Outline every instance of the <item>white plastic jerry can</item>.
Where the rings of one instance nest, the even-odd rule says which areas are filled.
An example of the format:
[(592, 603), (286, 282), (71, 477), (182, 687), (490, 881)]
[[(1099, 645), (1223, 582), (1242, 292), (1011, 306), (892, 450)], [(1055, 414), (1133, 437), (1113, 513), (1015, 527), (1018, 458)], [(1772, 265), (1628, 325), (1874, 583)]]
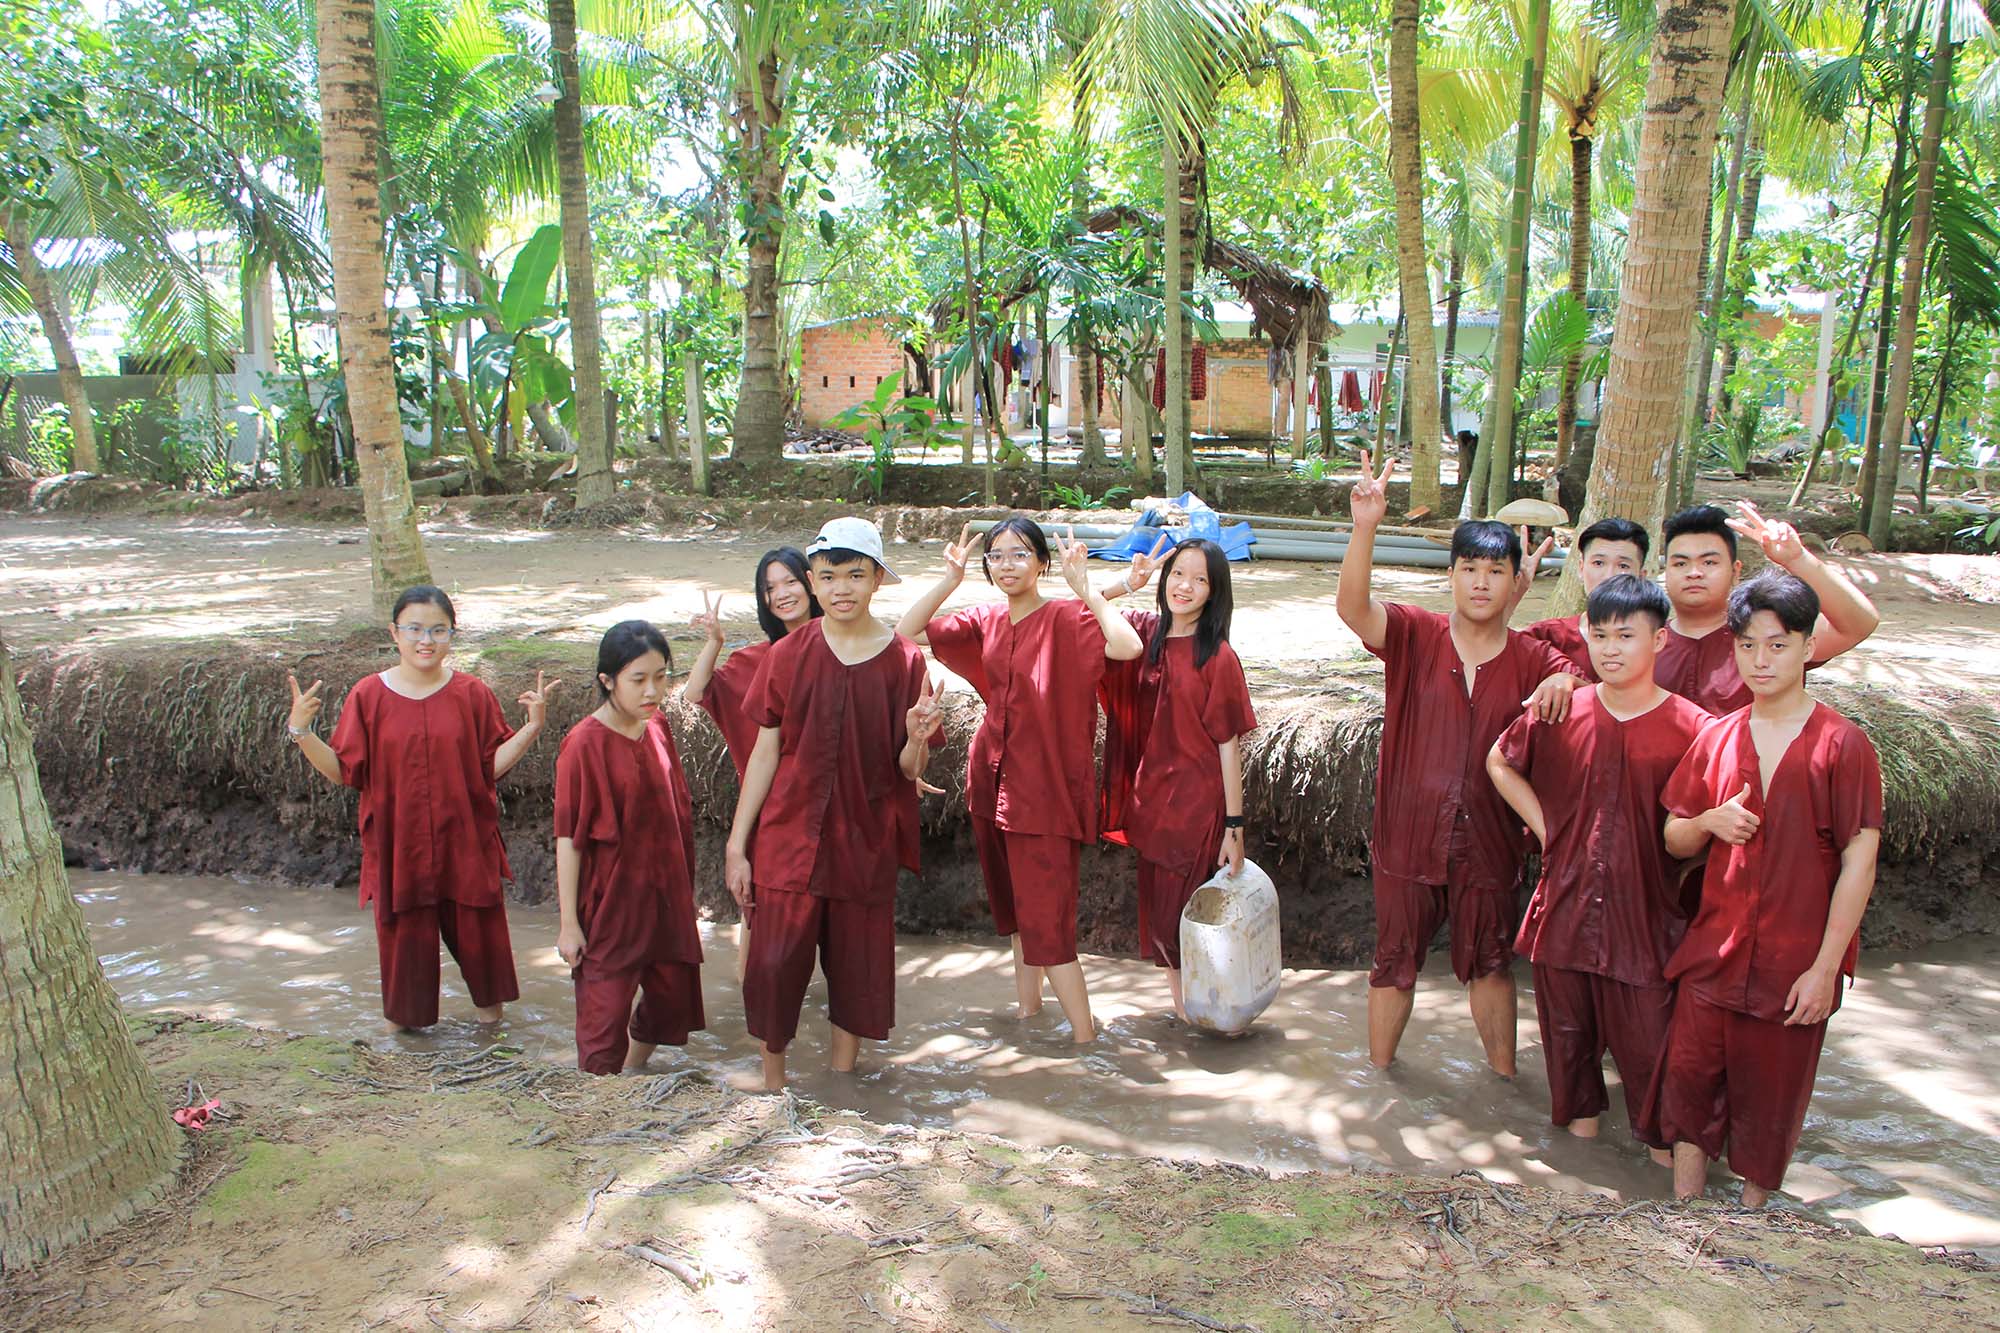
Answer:
[(1253, 862), (1245, 860), (1240, 874), (1233, 876), (1223, 869), (1196, 890), (1183, 913), (1180, 925), (1184, 1006), (1190, 1020), (1200, 1028), (1229, 1036), (1244, 1032), (1274, 999), (1280, 984), (1281, 958), (1278, 899), (1272, 879)]

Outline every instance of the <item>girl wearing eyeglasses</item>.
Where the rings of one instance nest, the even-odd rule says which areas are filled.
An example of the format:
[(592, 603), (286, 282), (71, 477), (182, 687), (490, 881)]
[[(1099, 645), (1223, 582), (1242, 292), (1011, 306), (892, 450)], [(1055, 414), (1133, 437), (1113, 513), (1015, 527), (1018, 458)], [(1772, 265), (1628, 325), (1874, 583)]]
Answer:
[(1087, 548), (1073, 539), (1059, 544), (1063, 578), (1077, 596), (1050, 601), (1041, 595), (1040, 582), (1053, 560), (1041, 525), (1022, 515), (1010, 515), (986, 534), (982, 561), (986, 577), (1006, 598), (933, 619), (964, 576), (973, 541), (969, 526), (945, 549), (946, 573), (903, 617), (898, 631), (928, 644), (939, 661), (972, 683), (985, 701), (986, 715), (971, 745), (967, 798), (976, 847), (996, 928), (1010, 940), (1016, 966), (1017, 995), (1023, 1018), (1040, 1012), (1045, 977), (1057, 995), (1076, 1043), (1090, 1042), (1095, 1034), (1076, 943), (1080, 848), (1096, 840), (1098, 807), (1094, 754), (1098, 683), (1108, 662), (1138, 659), (1144, 648), (1138, 633), (1087, 581)]
[(491, 689), (472, 675), (455, 672), (447, 664), (456, 624), (453, 604), (441, 589), (423, 584), (402, 592), (390, 616), (398, 664), (358, 682), (346, 696), (330, 745), (312, 730), (322, 704), (319, 680), (304, 690), (289, 676), (292, 700), (286, 732), (313, 767), (329, 780), (357, 789), (362, 853), (360, 903), (374, 906), (385, 1016), (394, 1029), (426, 1029), (439, 1017), (440, 939), (459, 965), (480, 1023), (498, 1024), (506, 1001), (520, 997), (500, 885), (511, 877), (498, 824), (496, 781), (520, 760), (543, 728), (547, 700), (559, 682), (538, 680), (518, 700), (528, 714), (520, 731), (511, 730)]

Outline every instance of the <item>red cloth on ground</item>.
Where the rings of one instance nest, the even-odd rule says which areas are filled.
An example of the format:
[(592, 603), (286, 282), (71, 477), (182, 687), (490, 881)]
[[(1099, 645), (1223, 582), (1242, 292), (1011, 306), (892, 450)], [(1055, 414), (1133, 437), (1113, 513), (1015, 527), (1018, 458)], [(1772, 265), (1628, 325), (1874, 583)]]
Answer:
[(1498, 741), (1503, 758), (1532, 785), (1542, 806), (1547, 837), (1540, 880), (1526, 911), (1514, 948), (1538, 964), (1599, 975), (1634, 987), (1664, 986), (1664, 966), (1686, 930), (1675, 864), (1665, 850), (1660, 795), (1709, 717), (1698, 706), (1672, 693), (1643, 715), (1622, 721), (1605, 709), (1595, 685), (1575, 690), (1568, 717), (1561, 723), (1541, 722), (1523, 713)]
[[(576, 1010), (575, 1029), (579, 1069), (592, 1074), (615, 1074), (622, 1070), (632, 1041), (653, 1045), (685, 1046), (691, 1032), (705, 1028), (699, 964), (658, 962), (633, 970), (611, 973), (577, 971), (574, 981)], [(635, 1012), (633, 1001), (636, 993), (641, 998)]]
[[(1741, 847), (1710, 840), (1698, 912), (1666, 967), (1666, 976), (1710, 1004), (1773, 1022), (1783, 1021), (1789, 989), (1816, 959), (1825, 933), (1842, 850), (1863, 829), (1883, 827), (1880, 767), (1875, 748), (1861, 729), (1824, 704), (1818, 703), (1774, 772), (1770, 791), (1760, 791), (1760, 770), (1748, 709), (1714, 720), (1702, 731), (1668, 783), (1661, 801), (1670, 814), (1690, 819), (1751, 788), (1745, 807), (1762, 820), (1757, 832)], [(1858, 952), (1858, 934), (1847, 946), (1843, 970), (1852, 977)]]
[(759, 886), (756, 892), (755, 926), (750, 939), (743, 990), (747, 1030), (771, 1050), (782, 1051), (795, 1036), (816, 957), (827, 978), (829, 1017), (834, 1025), (863, 1038), (886, 1040), (894, 1021), (895, 959), (894, 904), (828, 897), (818, 892), (791, 892)]
[(1361, 390), (1359, 375), (1355, 370), (1347, 370), (1343, 372), (1337, 398), (1339, 408), (1350, 413), (1358, 413), (1364, 410), (1365, 405)]
[(385, 1018), (405, 1028), (427, 1028), (438, 1022), (441, 973), (439, 947), (441, 940), (459, 966), (474, 1006), (482, 1008), (518, 999), (520, 995), (504, 906), (474, 907), (448, 899), (432, 905), (392, 913), (386, 893), (373, 901)]
[(1573, 672), (1585, 681), (1595, 683), (1600, 679), (1590, 659), (1587, 641), (1576, 617), (1558, 617), (1535, 622), (1521, 632), (1527, 636), (1548, 644), (1557, 650), (1571, 665)]
[(1450, 954), (1453, 973), (1462, 984), (1510, 968), (1512, 960), (1511, 942), (1515, 932), (1515, 886), (1478, 886), (1465, 879), (1466, 862), (1453, 862), (1448, 883), (1436, 884), (1416, 881), (1386, 873), (1378, 862), (1371, 865), (1376, 928), (1376, 942), (1369, 985), (1411, 990), (1440, 926), (1450, 923)]
[(638, 740), (629, 739), (588, 715), (566, 734), (557, 759), (554, 816), (555, 837), (572, 839), (579, 857), (578, 916), (587, 944), (573, 975), (592, 976), (635, 972), (652, 964), (702, 962), (693, 895), (694, 849), (691, 798), (663, 709), (655, 713)]
[[(1740, 676), (1734, 654), (1735, 639), (1726, 624), (1698, 638), (1686, 637), (1670, 625), (1655, 664), (1655, 680), (1662, 686), (1698, 704), (1714, 716), (1725, 716), (1750, 705), (1753, 695)], [(1808, 668), (1823, 665), (1829, 658), (1809, 659)]]
[(1656, 1094), (1660, 1131), (1665, 1141), (1696, 1143), (1710, 1159), (1721, 1158), (1726, 1144), (1730, 1170), (1766, 1190), (1779, 1190), (1801, 1136), (1827, 1025), (1789, 1026), (1713, 1004), (1685, 984), (1678, 990)]
[(512, 879), (499, 829), (494, 764), (496, 750), (513, 735), (490, 688), (474, 676), (456, 671), (441, 689), (418, 701), (397, 693), (377, 674), (362, 679), (348, 694), (330, 741), (340, 765), (342, 783), (358, 790), (362, 862), (359, 900), (363, 905), (379, 897), (397, 914), (446, 901), (478, 907), (501, 904), (501, 879)]
[(991, 820), (1007, 831), (1058, 836), (1082, 842), (1096, 840), (1098, 810), (1094, 751), (1098, 683), (1106, 669), (1104, 632), (1084, 602), (1067, 598), (1047, 602), (1016, 623), (1010, 621), (1006, 602), (985, 603), (932, 620), (926, 629), (930, 648), (938, 661), (973, 684), (986, 704), (985, 716), (973, 740), (968, 761), (968, 808), (973, 817)]
[(1151, 646), (1160, 621), (1156, 612), (1129, 611), (1124, 615), (1148, 648), (1137, 660), (1108, 663), (1097, 692), (1107, 721), (1099, 827), (1107, 840), (1131, 845), (1144, 857), (1171, 870), (1212, 869), (1223, 829), (1224, 796), (1220, 745), (1257, 727), (1241, 662), (1226, 640), (1206, 663), (1196, 667), (1195, 636), (1169, 637), (1155, 662)]
[[(779, 729), (782, 753), (751, 844), (753, 881), (759, 892), (767, 888), (893, 906), (899, 866), (916, 872), (920, 863), (917, 784), (902, 775), (899, 758), (907, 739), (907, 713), (920, 695), (927, 672), (923, 654), (914, 642), (899, 635), (873, 657), (849, 667), (826, 644), (823, 621), (815, 620), (773, 645), (752, 685), (750, 716), (759, 726)], [(819, 873), (822, 857), (833, 873)], [(762, 930), (761, 911), (752, 936)]]
[(1182, 964), (1178, 925), (1192, 895), (1216, 872), (1221, 840), (1220, 829), (1204, 861), (1184, 869), (1171, 869), (1141, 856), (1138, 861), (1137, 878), (1138, 939), (1142, 955), (1151, 958), (1157, 966), (1179, 970)]
[(1081, 842), (1061, 836), (1018, 833), (1002, 829), (989, 819), (973, 816), (973, 837), (997, 933), (1003, 936), (1019, 935), (1023, 961), (1030, 966), (1053, 966), (1076, 961), (1078, 882)]
[(1501, 799), (1485, 770), (1486, 755), (1501, 733), (1522, 713), (1522, 702), (1544, 678), (1568, 670), (1565, 660), (1550, 646), (1510, 630), (1502, 652), (1477, 668), (1469, 696), (1447, 615), (1389, 601), (1385, 644), (1373, 651), (1385, 664), (1384, 722), (1378, 762), (1371, 851), (1380, 870), (1397, 879), (1433, 885), (1462, 881), (1470, 887), (1512, 893), (1519, 881), (1528, 836), (1523, 825)]
[(758, 671), (773, 645), (770, 641), (750, 643), (732, 652), (715, 670), (698, 706), (710, 716), (721, 734), (740, 783), (760, 730), (750, 715), (750, 693)]
[(1669, 1023), (1674, 1007), (1674, 989), (1668, 985), (1632, 986), (1595, 973), (1535, 964), (1533, 968), (1536, 1007), (1551, 1098), (1550, 1122), (1563, 1127), (1578, 1119), (1600, 1115), (1610, 1104), (1602, 1063), (1607, 1049), (1616, 1060), (1633, 1137), (1656, 1148), (1671, 1145), (1661, 1133), (1652, 1094), (1666, 1050)]

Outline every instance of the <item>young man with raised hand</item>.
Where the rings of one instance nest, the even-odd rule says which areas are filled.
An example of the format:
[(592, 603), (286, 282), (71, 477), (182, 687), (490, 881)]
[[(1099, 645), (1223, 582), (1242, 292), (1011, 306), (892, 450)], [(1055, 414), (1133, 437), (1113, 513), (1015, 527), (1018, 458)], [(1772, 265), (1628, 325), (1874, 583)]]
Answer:
[(918, 782), (939, 732), (939, 706), (920, 648), (870, 616), (870, 603), (881, 584), (900, 580), (885, 564), (879, 531), (865, 519), (840, 517), (827, 523), (807, 550), (814, 594), (825, 614), (772, 645), (749, 689), (748, 709), (760, 729), (747, 766), (726, 850), (726, 884), (753, 924), (743, 986), (747, 1028), (762, 1043), (765, 1088), (778, 1092), (786, 1083), (785, 1050), (796, 1031), (816, 958), (827, 979), (833, 1071), (853, 1072), (862, 1038), (885, 1040), (894, 1021), (894, 906), (899, 868), (918, 870)]
[(1609, 1100), (1602, 1065), (1607, 1049), (1617, 1063), (1632, 1132), (1664, 1164), (1668, 1158), (1650, 1098), (1666, 1042), (1674, 995), (1663, 970), (1688, 925), (1662, 835), (1660, 794), (1709, 716), (1696, 705), (1657, 686), (1652, 667), (1671, 610), (1663, 589), (1637, 575), (1625, 572), (1598, 582), (1585, 613), (1594, 684), (1576, 690), (1566, 720), (1546, 723), (1524, 714), (1509, 727), (1487, 756), (1487, 769), (1500, 794), (1524, 821), (1542, 848), (1542, 871), (1514, 947), (1531, 960), (1553, 1122), (1579, 1137), (1594, 1138)]
[(1883, 812), (1879, 760), (1859, 727), (1805, 693), (1806, 666), (1822, 652), (1814, 641), (1822, 607), (1813, 589), (1792, 574), (1769, 569), (1733, 590), (1727, 623), (1750, 705), (1707, 724), (1663, 793), (1665, 847), (1678, 858), (1708, 852), (1699, 909), (1665, 971), (1678, 990), (1659, 1090), (1660, 1129), (1673, 1143), (1676, 1194), (1685, 1199), (1703, 1192), (1708, 1161), (1728, 1152), (1730, 1168), (1744, 1179), (1743, 1204), (1758, 1207), (1781, 1185), (1803, 1128), (1829, 1015), (1839, 1007), (1843, 975), (1853, 976), (1860, 922), (1873, 888)]
[(1736, 557), (1739, 534), (1759, 543), (1769, 561), (1808, 585), (1822, 610), (1810, 636), (1815, 653), (1809, 667), (1822, 664), (1866, 639), (1880, 623), (1873, 604), (1841, 571), (1806, 549), (1792, 524), (1765, 519), (1752, 503), (1741, 501), (1736, 519), (1715, 505), (1697, 505), (1667, 518), (1662, 535), (1663, 563), (1662, 580), (1675, 611), (1655, 669), (1660, 684), (1720, 717), (1749, 705), (1752, 695), (1738, 668), (1734, 634), (1728, 623), (1731, 592), (1742, 570)]
[(1391, 1065), (1412, 1011), (1416, 978), (1433, 937), (1449, 920), (1453, 972), (1469, 989), (1470, 1008), (1490, 1067), (1505, 1078), (1515, 1074), (1517, 1005), (1511, 970), (1516, 895), (1526, 850), (1525, 831), (1486, 777), (1485, 759), (1496, 738), (1531, 704), (1542, 716), (1564, 716), (1576, 679), (1556, 649), (1508, 629), (1506, 621), (1522, 556), (1518, 535), (1501, 522), (1461, 522), (1453, 532), (1449, 578), (1454, 610), (1448, 615), (1373, 597), (1373, 539), (1388, 510), (1385, 485), (1394, 460), (1377, 476), (1364, 450), (1362, 479), (1349, 494), (1353, 528), (1337, 589), (1338, 615), (1385, 664), (1385, 705), (1371, 840), (1377, 938), (1369, 992), (1370, 1059), (1379, 1068)]

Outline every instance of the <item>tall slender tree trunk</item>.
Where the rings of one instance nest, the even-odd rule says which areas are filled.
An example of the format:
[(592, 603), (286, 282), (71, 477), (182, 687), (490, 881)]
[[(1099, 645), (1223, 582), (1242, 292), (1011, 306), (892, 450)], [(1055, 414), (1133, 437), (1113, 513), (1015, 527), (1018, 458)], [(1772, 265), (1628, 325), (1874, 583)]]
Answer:
[[(1594, 120), (1571, 121), (1568, 131), (1571, 160), (1571, 182), (1569, 260), (1569, 293), (1587, 309), (1591, 254)], [(1584, 347), (1577, 347), (1566, 357), (1557, 407), (1557, 434), (1554, 467), (1559, 476), (1568, 461), (1574, 441)]]
[[(415, 254), (406, 257), (406, 271), (422, 305), (431, 360), (436, 370), (433, 393), (441, 386), (448, 388), (465, 432), (476, 473), (484, 480), (497, 481), (497, 474), (488, 439), (480, 426), (464, 382), (457, 376), (437, 326), (436, 292), (428, 285)], [(441, 438), (442, 412), (434, 411), (434, 452)]]
[(431, 581), (409, 485), (384, 293), (385, 265), (376, 151), (381, 125), (374, 43), (374, 0), (321, 0), (317, 12), (324, 190), (342, 369), (353, 428), (354, 449), (370, 539), (371, 579), (375, 609), (385, 620), (400, 589)]
[(1184, 306), (1183, 255), (1185, 244), (1183, 217), (1190, 205), (1182, 190), (1182, 155), (1177, 131), (1163, 124), (1163, 255), (1165, 379), (1163, 390), (1164, 444), (1167, 491), (1174, 497), (1182, 494), (1188, 482), (1184, 466), (1191, 423), (1188, 407), (1188, 381), (1191, 359)]
[[(1456, 354), (1456, 345), (1463, 292), (1464, 254), (1463, 239), (1454, 227), (1448, 263), (1445, 298), (1446, 304), (1445, 332), (1440, 358), (1440, 408), (1441, 430), (1451, 433), (1456, 444), (1452, 364)], [(1472, 460), (1461, 445), (1457, 451), (1457, 482), (1462, 488), (1469, 486), (1472, 470)]]
[[(1687, 243), (1700, 235), (1702, 216), (1711, 210), (1711, 164), (1735, 13), (1735, 0), (1661, 0), (1651, 55), (1629, 233), (1602, 411), (1580, 528), (1606, 516), (1628, 517), (1657, 531), (1663, 512), (1670, 461), (1686, 374), (1702, 252)], [(1581, 607), (1582, 590), (1576, 562), (1566, 562), (1556, 597), (1558, 615)]]
[(1931, 56), (1931, 78), (1927, 96), (1905, 252), (1900, 309), (1883, 418), (1882, 438), (1867, 532), (1877, 551), (1889, 549), (1902, 446), (1907, 438), (1910, 392), (1933, 209), (1942, 131), (1951, 89), (1954, 48), (1951, 33), (1952, 5), (1939, 2)]
[(784, 400), (778, 310), (778, 263), (786, 219), (784, 193), (786, 169), (782, 142), (787, 114), (781, 82), (780, 61), (775, 53), (765, 52), (754, 66), (754, 81), (740, 80), (734, 94), (737, 141), (736, 164), (749, 221), (745, 288), (744, 356), (733, 430), (733, 453), (744, 460), (782, 458)]
[(15, 257), (17, 271), (39, 318), (54, 361), (59, 390), (64, 401), (72, 430), (72, 470), (95, 473), (100, 464), (94, 421), (63, 306), (33, 250), (34, 236), (21, 209), (0, 211), (0, 232)]
[[(1474, 467), (1475, 483), (1462, 502), (1462, 513), (1487, 513), (1504, 505), (1511, 493), (1515, 399), (1518, 390), (1526, 315), (1526, 280), (1533, 193), (1533, 169), (1539, 131), (1549, 25), (1549, 0), (1529, 0), (1513, 180), (1511, 189), (1502, 302), (1493, 353), (1493, 368), (1482, 418), (1481, 438)], [(1480, 479), (1484, 479), (1484, 496), (1474, 494)]]
[(1948, 397), (1956, 343), (1964, 321), (1950, 316), (1945, 342), (1939, 358), (1931, 395), (1931, 408), (1928, 428), (1921, 450), (1917, 492), (1917, 508), (1919, 513), (1930, 513), (1929, 493), (1932, 464), (1939, 444)]
[(1702, 350), (1701, 330), (1698, 325), (1706, 311), (1702, 303), (1708, 290), (1714, 221), (1713, 196), (1715, 183), (1710, 179), (1710, 206), (1703, 211), (1696, 291), (1701, 294), (1691, 318), (1697, 322), (1689, 341), (1677, 435), (1673, 453), (1666, 511), (1676, 511), (1691, 504), (1699, 459), (1698, 400)]
[(1886, 240), (1887, 251), (1870, 364), (1870, 387), (1862, 431), (1861, 454), (1857, 473), (1856, 488), (1859, 501), (1859, 524), (1865, 531), (1871, 521), (1892, 351), (1890, 343), (1894, 333), (1892, 314), (1897, 308), (1896, 251), (1901, 222), (1899, 218)]
[[(1889, 220), (1887, 206), (1879, 214), (1871, 249), (1863, 271), (1862, 281), (1837, 358), (1831, 360), (1823, 397), (1819, 407), (1820, 424), (1807, 462), (1791, 495), (1789, 507), (1796, 508), (1801, 504), (1810, 484), (1830, 433), (1835, 429), (1834, 412), (1837, 385), (1843, 377), (1842, 371), (1831, 367), (1845, 368), (1849, 362), (1869, 299)], [(1829, 292), (1821, 320), (1832, 320), (1835, 293)]]
[(1440, 386), (1423, 211), (1423, 159), (1418, 93), (1418, 31), (1422, 6), (1420, 0), (1393, 0), (1388, 68), (1390, 95), (1390, 161), (1395, 195), (1396, 235), (1400, 295), (1407, 322), (1409, 361), (1406, 378), (1406, 397), (1412, 413), (1412, 439), (1410, 508), (1435, 508), (1440, 502)]
[[(985, 345), (980, 329), (980, 304), (969, 217), (965, 203), (962, 174), (961, 114), (955, 114), (951, 123), (950, 146), (953, 199), (960, 238), (964, 300), (965, 333), (969, 346), (965, 416), (961, 446), (961, 462), (968, 467), (975, 462), (975, 434), (982, 378), (981, 369)], [(989, 466), (986, 474), (987, 500), (991, 503), (993, 484), (989, 444)], [(996, 406), (988, 401), (985, 405), (989, 433)]]
[(61, 845), (46, 809), (11, 662), (0, 647), (0, 944), (0, 1067), (8, 1087), (0, 1102), (0, 1145), (4, 1145), (4, 1187), (0, 1192), (0, 1274), (15, 1272), (119, 1223), (157, 1196), (177, 1169), (181, 1138), (141, 1057), (97, 961), (65, 872)]
[(547, 0), (551, 40), (560, 86), (553, 113), (564, 270), (567, 278), (567, 303), (573, 358), (577, 456), (576, 503), (582, 509), (611, 499), (616, 482), (606, 419), (600, 320), (595, 287), (584, 140), (575, 0)]
[(690, 486), (695, 493), (705, 495), (710, 492), (703, 371), (699, 352), (691, 346), (683, 354), (683, 394), (686, 418), (686, 432), (690, 466)]
[(1723, 320), (1744, 169), (1754, 132), (1753, 96), (1760, 46), (1754, 34), (1741, 65), (1734, 71), (1740, 90), (1723, 210), (1719, 226), (1714, 227), (1715, 258), (1708, 271), (1708, 285), (1703, 310), (1700, 365), (1693, 416), (1686, 438), (1694, 440), (1710, 417), (1711, 389), (1720, 326)]
[[(1082, 447), (1080, 465), (1085, 468), (1102, 467), (1107, 461), (1104, 435), (1099, 421), (1098, 384), (1102, 372), (1100, 355), (1086, 331), (1074, 349), (1078, 383), (1076, 410), (1072, 417), (1081, 424)], [(1090, 186), (1087, 156), (1071, 180), (1071, 214), (1078, 233), (1084, 233), (1090, 206)], [(1071, 102), (1071, 133), (1076, 143), (1087, 148), (1090, 122), (1084, 83), (1079, 80)], [(1076, 47), (1073, 58), (1081, 56), (1081, 47)]]
[(1736, 234), (1732, 252), (1728, 289), (1720, 317), (1718, 362), (1710, 390), (1717, 418), (1728, 418), (1732, 413), (1733, 399), (1726, 386), (1738, 363), (1741, 340), (1741, 322), (1747, 307), (1750, 272), (1748, 264), (1748, 245), (1754, 237), (1764, 172), (1760, 132), (1753, 130), (1736, 217)]

